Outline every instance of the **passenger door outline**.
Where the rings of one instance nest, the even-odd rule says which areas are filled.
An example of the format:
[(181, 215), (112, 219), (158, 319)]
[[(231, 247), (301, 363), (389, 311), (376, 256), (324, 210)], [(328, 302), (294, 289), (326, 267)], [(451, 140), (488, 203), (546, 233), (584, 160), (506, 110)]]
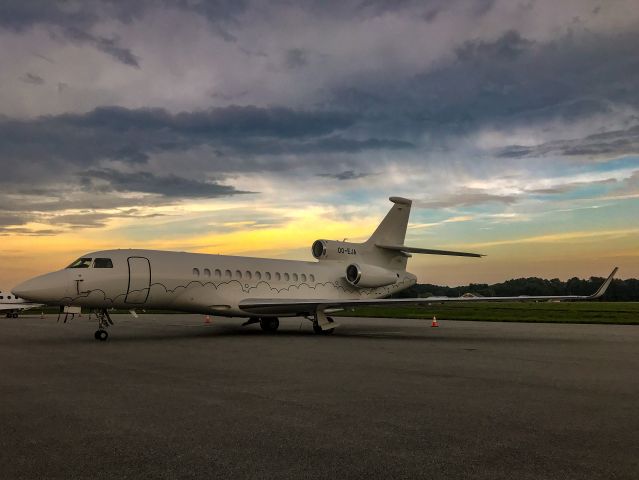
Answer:
[(125, 300), (126, 303), (137, 304), (142, 304), (146, 303), (150, 292), (151, 278), (151, 267), (149, 258), (137, 256), (127, 257), (128, 271), (129, 271), (127, 293)]

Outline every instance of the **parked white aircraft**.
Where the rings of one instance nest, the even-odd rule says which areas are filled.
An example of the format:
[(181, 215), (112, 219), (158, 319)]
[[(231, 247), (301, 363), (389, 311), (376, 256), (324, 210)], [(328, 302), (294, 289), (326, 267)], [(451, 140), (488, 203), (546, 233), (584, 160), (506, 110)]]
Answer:
[(16, 296), (11, 293), (0, 290), (0, 312), (5, 313), (7, 318), (18, 318), (19, 312), (23, 310), (26, 310), (40, 306), (42, 304), (36, 304), (25, 300)]
[(86, 254), (64, 269), (33, 278), (14, 288), (13, 293), (32, 301), (64, 307), (71, 312), (83, 307), (95, 310), (98, 318), (98, 329), (95, 333), (95, 339), (106, 340), (108, 336), (106, 329), (112, 324), (107, 309), (113, 308), (133, 310), (137, 308), (166, 309), (213, 315), (249, 318), (244, 324), (259, 323), (264, 331), (276, 331), (279, 325), (278, 316), (304, 316), (310, 320), (316, 333), (331, 333), (337, 324), (325, 314), (332, 310), (365, 305), (390, 305), (427, 304), (435, 302), (456, 302), (524, 300), (587, 300), (600, 297), (612, 281), (616, 268), (596, 293), (590, 296), (470, 297), (438, 297), (403, 299), (383, 299), (416, 283), (416, 276), (405, 270), (410, 253), (478, 257), (482, 254), (426, 249), (404, 246), (404, 242), (412, 200), (391, 196), (392, 208), (369, 239), (363, 243), (317, 240), (312, 244), (312, 253), (317, 261), (311, 262), (149, 250), (108, 250)]

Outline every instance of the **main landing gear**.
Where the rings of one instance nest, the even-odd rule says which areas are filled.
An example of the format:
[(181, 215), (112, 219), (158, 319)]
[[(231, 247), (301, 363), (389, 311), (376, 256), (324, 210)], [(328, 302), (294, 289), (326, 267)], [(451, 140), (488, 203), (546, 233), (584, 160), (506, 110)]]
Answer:
[(250, 317), (247, 321), (242, 324), (242, 326), (245, 326), (257, 323), (259, 323), (262, 330), (268, 333), (273, 333), (278, 330), (279, 324), (279, 319), (276, 317)]
[(261, 317), (259, 320), (260, 326), (263, 331), (270, 333), (274, 333), (278, 329), (279, 325), (279, 319), (276, 317)]
[(12, 313), (8, 313), (6, 314), (6, 318), (18, 318), (18, 313), (14, 313), (16, 312)]
[(331, 317), (326, 317), (326, 321), (328, 322), (328, 325), (324, 324), (323, 326), (319, 324), (317, 320), (313, 321), (313, 330), (315, 334), (320, 334), (329, 335), (334, 333), (335, 326), (329, 325), (334, 323), (334, 319)]
[(113, 322), (110, 317), (106, 309), (101, 309), (96, 312), (96, 316), (98, 320), (98, 330), (95, 332), (94, 337), (96, 340), (105, 341), (108, 339), (108, 333), (106, 330), (108, 327), (113, 325)]

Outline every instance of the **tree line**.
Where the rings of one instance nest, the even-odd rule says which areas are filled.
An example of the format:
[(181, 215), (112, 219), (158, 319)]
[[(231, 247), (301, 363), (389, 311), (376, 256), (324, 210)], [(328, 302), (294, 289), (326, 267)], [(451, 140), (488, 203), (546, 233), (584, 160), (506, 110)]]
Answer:
[[(513, 296), (528, 295), (532, 296), (567, 295), (590, 295), (596, 291), (606, 278), (592, 276), (588, 279), (571, 278), (565, 282), (555, 278), (550, 280), (534, 277), (528, 277), (509, 280), (501, 283), (491, 284), (471, 284), (463, 286), (452, 287), (429, 284), (417, 284), (395, 295), (396, 298), (403, 298), (437, 296), (459, 297), (465, 294), (484, 296)], [(614, 279), (601, 301), (639, 301), (639, 279)]]

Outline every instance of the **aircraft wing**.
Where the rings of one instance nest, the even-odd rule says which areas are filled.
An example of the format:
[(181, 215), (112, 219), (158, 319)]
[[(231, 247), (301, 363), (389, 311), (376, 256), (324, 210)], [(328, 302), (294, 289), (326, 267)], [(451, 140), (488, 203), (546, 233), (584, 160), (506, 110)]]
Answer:
[(593, 300), (599, 298), (605, 293), (612, 281), (618, 269), (616, 266), (612, 272), (595, 293), (587, 296), (574, 295), (560, 296), (527, 296), (505, 297), (438, 297), (434, 296), (423, 298), (373, 299), (246, 299), (239, 303), (240, 309), (253, 314), (276, 314), (281, 313), (312, 314), (318, 310), (329, 308), (349, 308), (361, 306), (380, 306), (425, 305), (435, 303), (446, 303), (450, 302), (465, 303), (495, 302), (532, 301), (546, 301), (550, 300), (563, 301), (578, 301)]

